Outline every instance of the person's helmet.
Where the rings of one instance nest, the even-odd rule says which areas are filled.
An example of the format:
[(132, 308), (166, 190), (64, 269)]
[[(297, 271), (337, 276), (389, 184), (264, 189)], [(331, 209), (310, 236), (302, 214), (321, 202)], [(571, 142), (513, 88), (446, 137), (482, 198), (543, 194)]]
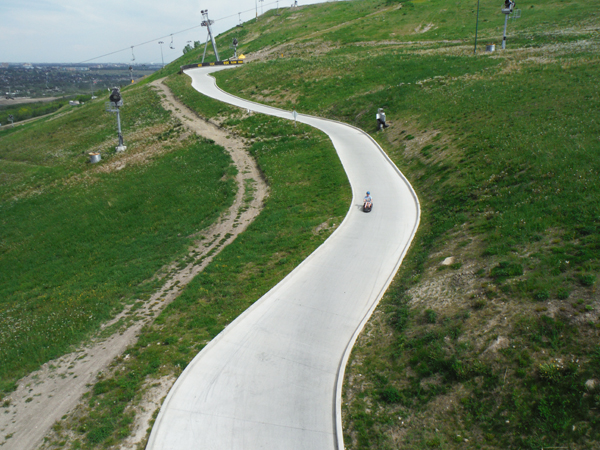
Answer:
[(369, 195), (370, 195), (370, 192), (368, 190), (366, 194)]

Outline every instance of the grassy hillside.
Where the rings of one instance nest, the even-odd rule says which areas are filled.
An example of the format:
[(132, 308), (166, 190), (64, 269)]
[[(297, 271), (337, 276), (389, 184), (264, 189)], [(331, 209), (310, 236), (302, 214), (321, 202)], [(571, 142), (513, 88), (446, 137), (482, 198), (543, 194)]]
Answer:
[[(363, 2), (329, 4), (287, 12), (278, 17), (263, 17), (263, 26), (245, 27), (247, 49), (262, 49), (263, 58), (235, 71), (218, 73), (218, 83), (226, 90), (251, 99), (349, 122), (373, 133), (415, 186), (423, 205), (423, 221), (411, 254), (355, 351), (346, 379), (344, 422), (346, 448), (538, 448), (545, 447), (594, 448), (600, 439), (600, 392), (594, 384), (600, 377), (600, 304), (595, 285), (600, 267), (598, 158), (600, 129), (599, 96), (600, 68), (598, 2), (534, 1), (521, 4), (522, 18), (509, 24), (508, 51), (489, 54), (482, 52), (481, 43), (500, 42), (504, 17), (496, 4), (483, 1), (480, 13), (480, 53), (473, 55), (474, 13), (466, 4), (431, 0), (399, 3)], [(385, 106), (391, 127), (376, 135), (373, 116), (379, 106)], [(338, 14), (338, 25), (329, 22), (329, 14)], [(264, 48), (283, 43), (274, 50)]]
[[(129, 303), (153, 290), (160, 280), (150, 281), (158, 269), (184, 253), (195, 233), (211, 223), (232, 201), (235, 188), (231, 176), (231, 160), (222, 148), (192, 137), (185, 137), (180, 123), (171, 120), (156, 96), (148, 87), (126, 90), (123, 120), (127, 152), (119, 155), (114, 152), (116, 141), (115, 118), (104, 112), (104, 102), (98, 102), (30, 124), (0, 132), (0, 377), (2, 390), (9, 392), (17, 379), (45, 362), (62, 354)], [(87, 153), (93, 150), (101, 151), (103, 159), (99, 164), (89, 165)], [(198, 208), (197, 200), (201, 195), (206, 208)]]
[[(533, 0), (520, 4), (523, 18), (509, 23), (508, 50), (489, 54), (482, 52), (484, 43), (500, 44), (504, 17), (497, 2), (481, 0), (478, 55), (473, 54), (476, 2), (432, 0), (398, 1), (359, 0), (273, 11), (217, 37), (224, 56), (234, 35), (252, 61), (246, 66), (217, 74), (219, 85), (232, 93), (255, 100), (352, 123), (372, 133), (414, 185), (423, 207), (422, 223), (407, 260), (357, 344), (347, 371), (344, 398), (345, 446), (349, 449), (535, 449), (551, 447), (590, 449), (600, 446), (600, 389), (594, 380), (600, 380), (600, 302), (596, 288), (599, 268), (599, 159), (599, 1)], [(200, 60), (202, 51), (195, 49), (153, 77), (173, 74), (168, 83), (182, 100), (205, 116), (220, 116), (226, 125), (252, 142), (251, 150), (270, 182), (272, 193), (264, 212), (246, 233), (216, 259), (140, 338), (127, 361), (121, 359), (89, 395), (89, 402), (55, 428), (56, 434), (46, 447), (103, 448), (115, 445), (131, 432), (135, 404), (153, 379), (178, 373), (205, 343), (293, 267), (329, 234), (346, 210), (347, 187), (330, 146), (321, 134), (276, 119), (248, 116), (193, 93), (185, 76), (174, 75), (181, 65)], [(9, 195), (28, 193), (35, 176), (51, 182), (79, 169), (70, 164), (11, 175), (28, 183), (1, 188)], [(333, 204), (317, 212), (302, 202), (316, 189)], [(383, 105), (391, 128), (375, 134), (374, 114)], [(102, 142), (102, 134), (84, 137), (93, 146)]]
[[(228, 324), (276, 284), (325, 240), (341, 222), (347, 211), (351, 195), (343, 169), (330, 141), (324, 134), (305, 125), (293, 126), (289, 121), (257, 115), (247, 116), (237, 109), (227, 107), (228, 115), (226, 122), (231, 129), (250, 143), (249, 150), (258, 163), (268, 182), (270, 191), (260, 216), (230, 245), (217, 255), (211, 264), (189, 284), (181, 295), (167, 307), (154, 323), (143, 330), (137, 343), (127, 350), (127, 359), (119, 358), (111, 369), (100, 378), (84, 404), (54, 427), (55, 434), (45, 443), (46, 448), (86, 448), (110, 448), (130, 435), (142, 395), (153, 388), (155, 381), (178, 375), (198, 352)], [(207, 117), (213, 117), (216, 112), (222, 113), (219, 103), (190, 89), (190, 78), (178, 75), (169, 79), (167, 84), (188, 106)], [(317, 204), (311, 200), (318, 196), (327, 199)]]

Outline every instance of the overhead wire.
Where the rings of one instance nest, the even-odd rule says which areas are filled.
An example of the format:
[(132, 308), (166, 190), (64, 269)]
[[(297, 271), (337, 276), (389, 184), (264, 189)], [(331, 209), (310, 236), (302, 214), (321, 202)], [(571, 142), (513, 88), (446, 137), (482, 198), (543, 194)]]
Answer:
[[(118, 50), (79, 62), (78, 64), (82, 64), (109, 56), (129, 50), (133, 47), (137, 47), (155, 42), (162, 39), (165, 39), (174, 35), (180, 34), (198, 28), (202, 27), (202, 25), (197, 25), (192, 27), (172, 33), (137, 44)], [(221, 21), (235, 16), (240, 14), (244, 14), (255, 10), (255, 8), (254, 8), (217, 19), (214, 19), (213, 22)], [(266, 6), (272, 5), (278, 3), (275, 1), (266, 4)]]

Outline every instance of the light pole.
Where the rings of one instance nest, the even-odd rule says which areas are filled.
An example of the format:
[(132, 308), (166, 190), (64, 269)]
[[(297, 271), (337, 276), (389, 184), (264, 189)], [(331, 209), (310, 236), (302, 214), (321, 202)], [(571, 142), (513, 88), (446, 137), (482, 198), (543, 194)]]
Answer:
[(163, 41), (159, 41), (158, 43), (160, 46), (161, 54), (162, 64), (162, 68), (164, 68), (164, 60), (162, 48), (162, 44), (164, 44), (164, 42)]

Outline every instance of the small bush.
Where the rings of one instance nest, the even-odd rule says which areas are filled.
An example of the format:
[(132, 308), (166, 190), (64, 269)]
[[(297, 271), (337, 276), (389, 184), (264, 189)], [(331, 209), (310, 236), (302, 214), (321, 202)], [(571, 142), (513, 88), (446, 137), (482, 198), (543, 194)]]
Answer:
[(379, 394), (380, 399), (387, 403), (397, 403), (401, 401), (402, 397), (400, 391), (392, 386), (388, 386), (380, 391)]
[(478, 310), (479, 310), (483, 309), (486, 305), (487, 304), (486, 300), (479, 298), (480, 299), (476, 299), (472, 304), (473, 309)]
[(491, 277), (499, 281), (507, 278), (524, 275), (523, 266), (520, 264), (507, 262), (505, 261), (500, 263), (492, 269), (490, 273)]
[(594, 285), (596, 281), (596, 276), (592, 274), (578, 274), (577, 278), (579, 279), (580, 284), (586, 287), (590, 287)]
[(539, 366), (539, 374), (540, 378), (550, 382), (555, 382), (559, 381), (562, 375), (562, 367), (555, 363), (544, 363)]
[(426, 445), (430, 448), (438, 448), (441, 446), (441, 442), (440, 438), (436, 436), (434, 438), (427, 440)]
[(170, 345), (174, 344), (178, 342), (178, 338), (174, 336), (169, 336), (165, 338), (163, 342), (163, 345)]
[(430, 309), (426, 309), (428, 310), (425, 310), (425, 318), (426, 322), (432, 324), (436, 323), (437, 319), (437, 314), (434, 310)]

